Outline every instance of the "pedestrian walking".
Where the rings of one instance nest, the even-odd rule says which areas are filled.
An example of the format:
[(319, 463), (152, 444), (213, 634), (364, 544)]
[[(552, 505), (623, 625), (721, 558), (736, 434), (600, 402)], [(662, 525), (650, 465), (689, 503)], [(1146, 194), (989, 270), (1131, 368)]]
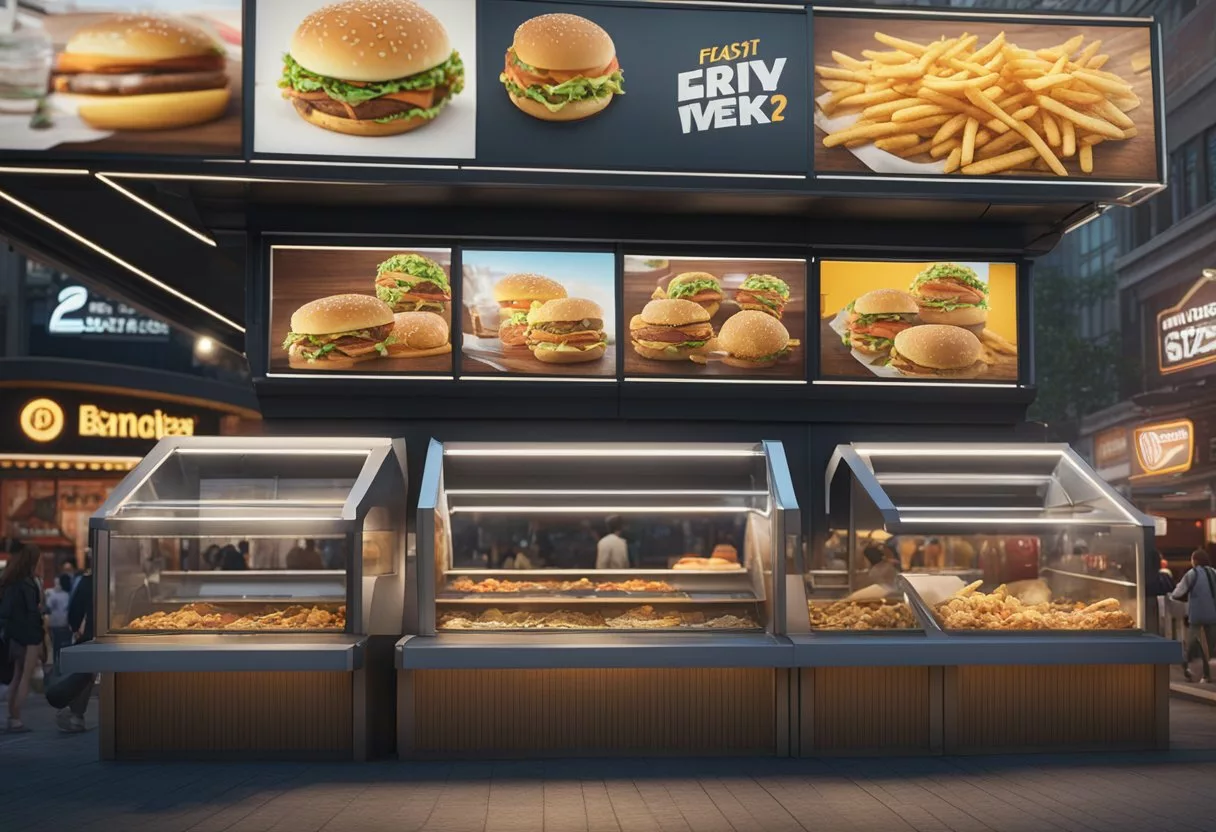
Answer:
[[(95, 675), (91, 673), (77, 673), (65, 679), (67, 706), (60, 709), (56, 717), (56, 724), (60, 731), (67, 733), (80, 733), (86, 730), (84, 718), (95, 682)], [(93, 607), (93, 578), (90, 561), (73, 591), (68, 613), (68, 624), (72, 631), (75, 643), (83, 643), (92, 640), (94, 636)]]
[(1191, 555), (1191, 567), (1171, 593), (1173, 599), (1187, 601), (1187, 632), (1183, 670), (1186, 681), (1195, 681), (1190, 668), (1191, 661), (1197, 654), (1202, 660), (1202, 683), (1212, 684), (1211, 658), (1213, 646), (1216, 646), (1216, 571), (1211, 566), (1210, 556), (1205, 550), (1197, 549)]
[(27, 544), (17, 551), (0, 577), (0, 637), (4, 642), (13, 673), (8, 692), (8, 708), (7, 731), (11, 733), (22, 733), (30, 730), (22, 721), (22, 708), (39, 662), (45, 659), (43, 652), (44, 630), (41, 589), (38, 577), (41, 569), (41, 554), (37, 547)]
[(66, 573), (58, 574), (57, 584), (47, 592), (45, 601), (52, 643), (52, 663), (58, 668), (59, 656), (62, 648), (72, 643), (72, 631), (68, 622), (68, 610), (71, 592), (72, 576)]

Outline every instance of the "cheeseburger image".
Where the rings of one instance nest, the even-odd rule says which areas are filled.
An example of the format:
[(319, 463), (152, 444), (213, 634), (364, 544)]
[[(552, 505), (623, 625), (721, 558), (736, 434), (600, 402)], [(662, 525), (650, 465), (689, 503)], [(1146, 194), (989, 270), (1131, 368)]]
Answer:
[(972, 269), (955, 263), (940, 263), (931, 265), (918, 274), (911, 284), (910, 291), (920, 307), (920, 319), (927, 324), (946, 324), (968, 328), (978, 335), (984, 328), (987, 320), (989, 288), (985, 282), (981, 281)]
[(412, 359), (451, 353), (448, 324), (441, 316), (427, 312), (408, 311), (395, 314), (393, 328), (386, 344), (388, 357)]
[(507, 275), (493, 287), (494, 297), (500, 308), (499, 338), (505, 346), (525, 346), (528, 326), (528, 312), (535, 306), (550, 300), (565, 298), (567, 294), (566, 289), (559, 283), (541, 275), (525, 273)]
[(106, 130), (158, 130), (192, 126), (217, 119), (225, 112), (230, 99), (229, 80), (225, 71), (225, 54), (222, 46), (203, 29), (181, 20), (149, 15), (114, 15), (74, 32), (57, 58), (53, 86), (55, 92), (75, 94), (80, 118), (94, 128)]
[(768, 313), (752, 310), (746, 310), (736, 313), (724, 322), (718, 334), (717, 347), (728, 354), (721, 360), (729, 366), (748, 369), (763, 369), (775, 366), (777, 362), (787, 355), (795, 344), (790, 338), (785, 326), (775, 317)]
[(433, 311), (442, 315), (451, 299), (451, 290), (447, 274), (436, 261), (417, 253), (395, 254), (378, 265), (375, 286), (376, 296), (382, 301), (389, 304), (395, 312)]
[(735, 299), (741, 309), (760, 311), (780, 319), (790, 298), (789, 286), (782, 280), (772, 275), (754, 274), (747, 277), (736, 292)]
[(849, 312), (846, 331), (842, 339), (845, 345), (865, 355), (886, 355), (890, 350), (898, 333), (914, 325), (919, 307), (915, 299), (909, 294), (900, 290), (883, 288), (868, 292), (855, 299), (848, 307)]
[(561, 298), (547, 301), (528, 313), (528, 328), (526, 334), (526, 345), (537, 360), (548, 363), (580, 363), (601, 359), (607, 350), (602, 309), (593, 301), (580, 298)]
[(391, 307), (376, 297), (356, 294), (341, 294), (315, 300), (299, 308), (291, 317), (289, 331), (282, 345), (288, 352), (290, 367), (309, 369), (349, 369), (359, 362), (387, 355), (396, 321)]
[(594, 115), (610, 105), (614, 95), (623, 94), (623, 79), (612, 39), (599, 25), (583, 17), (563, 12), (538, 16), (524, 22), (516, 30), (512, 46), (507, 50), (504, 69), (499, 77), (516, 107), (535, 118), (548, 121), (574, 121)]
[(708, 343), (714, 336), (709, 312), (700, 304), (684, 299), (661, 299), (648, 302), (639, 314), (634, 316), (630, 323), (630, 336), (633, 349), (644, 358), (662, 361), (681, 361), (706, 353)]
[(723, 295), (719, 280), (714, 275), (704, 272), (689, 272), (677, 275), (671, 279), (665, 293), (666, 298), (685, 299), (703, 306), (711, 318), (718, 311)]
[(411, 0), (348, 0), (319, 9), (306, 17), (295, 31), (278, 85), (304, 120), (333, 132), (364, 136), (382, 136), (400, 134), (429, 124), (464, 86), (464, 66), (439, 19)]
[(906, 329), (895, 336), (888, 365), (906, 377), (928, 379), (968, 379), (976, 377), (987, 368), (981, 358), (981, 341), (967, 329), (951, 325), (927, 324)]

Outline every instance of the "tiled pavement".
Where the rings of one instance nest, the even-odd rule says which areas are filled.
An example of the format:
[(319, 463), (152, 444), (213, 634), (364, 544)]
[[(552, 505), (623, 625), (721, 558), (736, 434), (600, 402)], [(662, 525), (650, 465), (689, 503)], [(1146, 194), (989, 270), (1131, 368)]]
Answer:
[(530, 832), (536, 830), (716, 832), (722, 830), (993, 832), (1079, 832), (1216, 830), (1216, 707), (1178, 699), (1172, 702), (1173, 751), (1159, 754), (1132, 754), (821, 760), (589, 760), (522, 763), (366, 764), (99, 764), (95, 734), (59, 735), (46, 703), (32, 697), (26, 714), (34, 733), (0, 737), (0, 832), (53, 829), (77, 832), (300, 832), (349, 830)]

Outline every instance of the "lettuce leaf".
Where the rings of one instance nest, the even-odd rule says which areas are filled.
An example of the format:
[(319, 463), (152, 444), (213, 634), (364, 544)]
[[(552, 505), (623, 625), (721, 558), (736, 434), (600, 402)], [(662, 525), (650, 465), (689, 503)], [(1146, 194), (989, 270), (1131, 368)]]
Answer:
[(853, 323), (866, 327), (880, 321), (887, 321), (898, 322), (902, 320), (902, 315), (895, 313), (885, 313), (865, 314), (857, 313), (858, 317)]
[(430, 258), (414, 253), (396, 254), (377, 265), (377, 276), (390, 272), (400, 275), (405, 275), (416, 280), (404, 280), (400, 277), (396, 277), (398, 286), (409, 288), (421, 282), (431, 282), (443, 288), (449, 288), (448, 278), (442, 267)]
[(527, 325), (528, 321), (528, 312), (521, 310), (512, 310), (508, 320), (507, 321), (508, 325), (512, 326)]
[(667, 294), (669, 298), (678, 298), (691, 297), (703, 291), (720, 292), (720, 287), (717, 281), (707, 278), (703, 278), (675, 284), (674, 288), (669, 284)]
[(978, 304), (972, 304), (958, 301), (957, 299), (944, 299), (922, 298), (918, 297), (917, 301), (920, 306), (943, 311), (953, 311), (958, 309), (975, 307), (985, 309), (989, 308), (987, 299)]
[(552, 112), (557, 112), (573, 101), (602, 98), (612, 95), (623, 95), (623, 74), (618, 70), (610, 74), (596, 78), (578, 77), (557, 85), (536, 84), (524, 89), (514, 82), (504, 73), (500, 74), (499, 79), (512, 96), (532, 99), (542, 104)]
[(923, 270), (915, 277), (911, 287), (913, 291), (922, 284), (938, 280), (953, 279), (985, 295), (989, 294), (989, 287), (985, 282), (981, 281), (973, 270), (967, 267), (952, 263), (938, 263), (930, 266)]
[(390, 93), (430, 89), (443, 85), (448, 86), (451, 96), (460, 93), (464, 85), (464, 64), (458, 52), (453, 51), (445, 62), (423, 72), (401, 78), (379, 82), (367, 82), (357, 86), (342, 80), (316, 74), (304, 68), (289, 54), (283, 55), (284, 71), (277, 85), (281, 88), (291, 88), (301, 92), (324, 91), (333, 99), (356, 105)]
[(777, 293), (783, 298), (789, 300), (790, 292), (788, 285), (782, 280), (771, 275), (765, 275), (751, 274), (740, 285), (741, 289), (749, 291), (769, 291)]

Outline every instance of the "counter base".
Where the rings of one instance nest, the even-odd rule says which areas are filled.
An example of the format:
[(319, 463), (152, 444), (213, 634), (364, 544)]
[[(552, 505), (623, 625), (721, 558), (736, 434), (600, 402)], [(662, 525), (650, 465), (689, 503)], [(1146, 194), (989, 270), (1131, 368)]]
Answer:
[(587, 668), (581, 669), (515, 669), (403, 670), (398, 673), (398, 753), (404, 758), (494, 758), (608, 756), (784, 755), (788, 753), (787, 672), (770, 668)]

